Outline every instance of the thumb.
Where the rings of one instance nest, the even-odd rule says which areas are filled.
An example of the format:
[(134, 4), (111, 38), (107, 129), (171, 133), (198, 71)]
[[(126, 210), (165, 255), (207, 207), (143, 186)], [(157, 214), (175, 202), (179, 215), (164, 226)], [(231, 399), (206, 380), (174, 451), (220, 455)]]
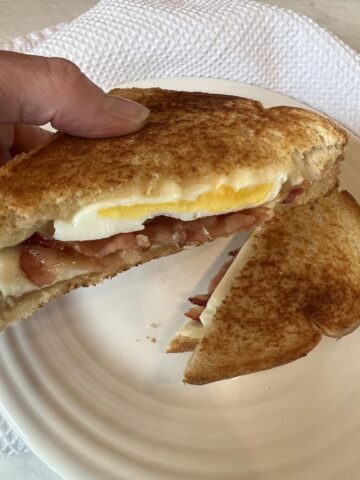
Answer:
[(59, 58), (49, 58), (19, 54), (12, 52), (0, 52), (0, 122), (7, 123), (19, 123), (41, 125), (50, 122), (54, 128), (69, 134), (87, 137), (106, 137), (122, 135), (134, 132), (143, 126), (149, 113), (147, 108), (129, 100), (106, 94), (83, 74), (76, 65), (67, 60)]

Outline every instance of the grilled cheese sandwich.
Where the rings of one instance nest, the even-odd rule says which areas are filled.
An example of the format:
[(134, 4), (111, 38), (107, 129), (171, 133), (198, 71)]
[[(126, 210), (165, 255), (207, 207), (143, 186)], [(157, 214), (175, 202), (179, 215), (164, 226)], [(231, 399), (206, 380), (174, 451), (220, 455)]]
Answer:
[(145, 261), (257, 226), (269, 219), (279, 204), (291, 202), (298, 194), (303, 202), (325, 192), (337, 182), (338, 166), (347, 139), (345, 132), (330, 121), (313, 112), (296, 108), (282, 107), (266, 109), (257, 101), (223, 95), (150, 89), (118, 89), (111, 93), (145, 104), (151, 111), (147, 124), (138, 132), (123, 137), (108, 139), (84, 139), (58, 134), (47, 144), (26, 155), (19, 155), (0, 170), (0, 329), (14, 321), (26, 317), (46, 301), (77, 286), (92, 284)]

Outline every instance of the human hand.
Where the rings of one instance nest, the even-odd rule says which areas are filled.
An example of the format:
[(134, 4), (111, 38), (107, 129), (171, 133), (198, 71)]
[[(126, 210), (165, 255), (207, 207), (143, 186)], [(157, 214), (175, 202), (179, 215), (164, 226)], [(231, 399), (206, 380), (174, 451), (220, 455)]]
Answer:
[(134, 132), (143, 126), (149, 113), (148, 108), (125, 99), (109, 96), (93, 83), (70, 61), (58, 58), (50, 58), (0, 51), (0, 164), (4, 163), (18, 153), (27, 152), (48, 140), (52, 134), (38, 126), (50, 122), (55, 129), (73, 135), (94, 138), (116, 136)]

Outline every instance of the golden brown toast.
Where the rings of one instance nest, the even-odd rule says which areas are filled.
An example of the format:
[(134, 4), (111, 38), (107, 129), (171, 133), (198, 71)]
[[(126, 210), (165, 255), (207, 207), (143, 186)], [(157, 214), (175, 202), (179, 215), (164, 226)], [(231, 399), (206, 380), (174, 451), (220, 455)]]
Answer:
[(283, 210), (259, 230), (252, 242), (251, 256), (235, 276), (228, 294), (216, 311), (211, 324), (202, 332), (203, 338), (198, 342), (190, 336), (177, 336), (173, 340), (168, 351), (182, 351), (196, 348), (185, 369), (184, 382), (202, 384), (274, 367), (294, 360), (308, 353), (320, 340), (322, 334), (337, 337), (350, 333), (360, 324), (360, 207), (349, 193), (334, 190), (330, 195), (304, 205)]
[(152, 110), (148, 122), (142, 130), (127, 136), (108, 139), (84, 139), (58, 134), (46, 145), (28, 154), (20, 155), (0, 169), (0, 248), (16, 244), (47, 223), (55, 218), (66, 218), (81, 207), (100, 199), (111, 197), (126, 197), (135, 192), (145, 195), (157, 195), (164, 183), (170, 181), (185, 189), (237, 171), (276, 172), (283, 171), (291, 175), (295, 172), (302, 173), (306, 179), (316, 180), (325, 166), (330, 167), (341, 157), (346, 140), (346, 133), (330, 121), (313, 112), (296, 108), (280, 107), (265, 109), (260, 103), (253, 100), (230, 96), (188, 92), (177, 92), (158, 89), (134, 89), (114, 89), (111, 94), (125, 97), (144, 104)]

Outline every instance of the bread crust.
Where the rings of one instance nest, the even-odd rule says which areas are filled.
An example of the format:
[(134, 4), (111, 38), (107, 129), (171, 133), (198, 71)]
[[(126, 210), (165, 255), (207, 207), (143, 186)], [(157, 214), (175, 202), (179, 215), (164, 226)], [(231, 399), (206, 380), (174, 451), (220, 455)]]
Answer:
[(83, 206), (98, 200), (111, 197), (127, 197), (135, 192), (144, 195), (158, 195), (166, 182), (172, 182), (185, 189), (212, 181), (220, 176), (229, 176), (234, 170), (249, 169), (256, 171), (291, 171), (295, 168), (313, 173), (321, 169), (326, 161), (334, 162), (341, 155), (346, 139), (345, 132), (329, 120), (311, 111), (288, 107), (278, 107), (266, 109), (257, 101), (231, 96), (189, 92), (179, 92), (157, 89), (113, 89), (112, 95), (121, 96), (145, 104), (152, 111), (144, 129), (130, 135), (108, 139), (83, 139), (57, 133), (48, 144), (28, 154), (19, 155), (0, 169), (0, 248), (18, 243), (37, 229), (56, 218), (67, 218)]
[(167, 348), (167, 353), (177, 353), (190, 352), (194, 351), (196, 346), (198, 343), (198, 339), (186, 336), (180, 335), (175, 336), (177, 337), (172, 338), (172, 339)]

